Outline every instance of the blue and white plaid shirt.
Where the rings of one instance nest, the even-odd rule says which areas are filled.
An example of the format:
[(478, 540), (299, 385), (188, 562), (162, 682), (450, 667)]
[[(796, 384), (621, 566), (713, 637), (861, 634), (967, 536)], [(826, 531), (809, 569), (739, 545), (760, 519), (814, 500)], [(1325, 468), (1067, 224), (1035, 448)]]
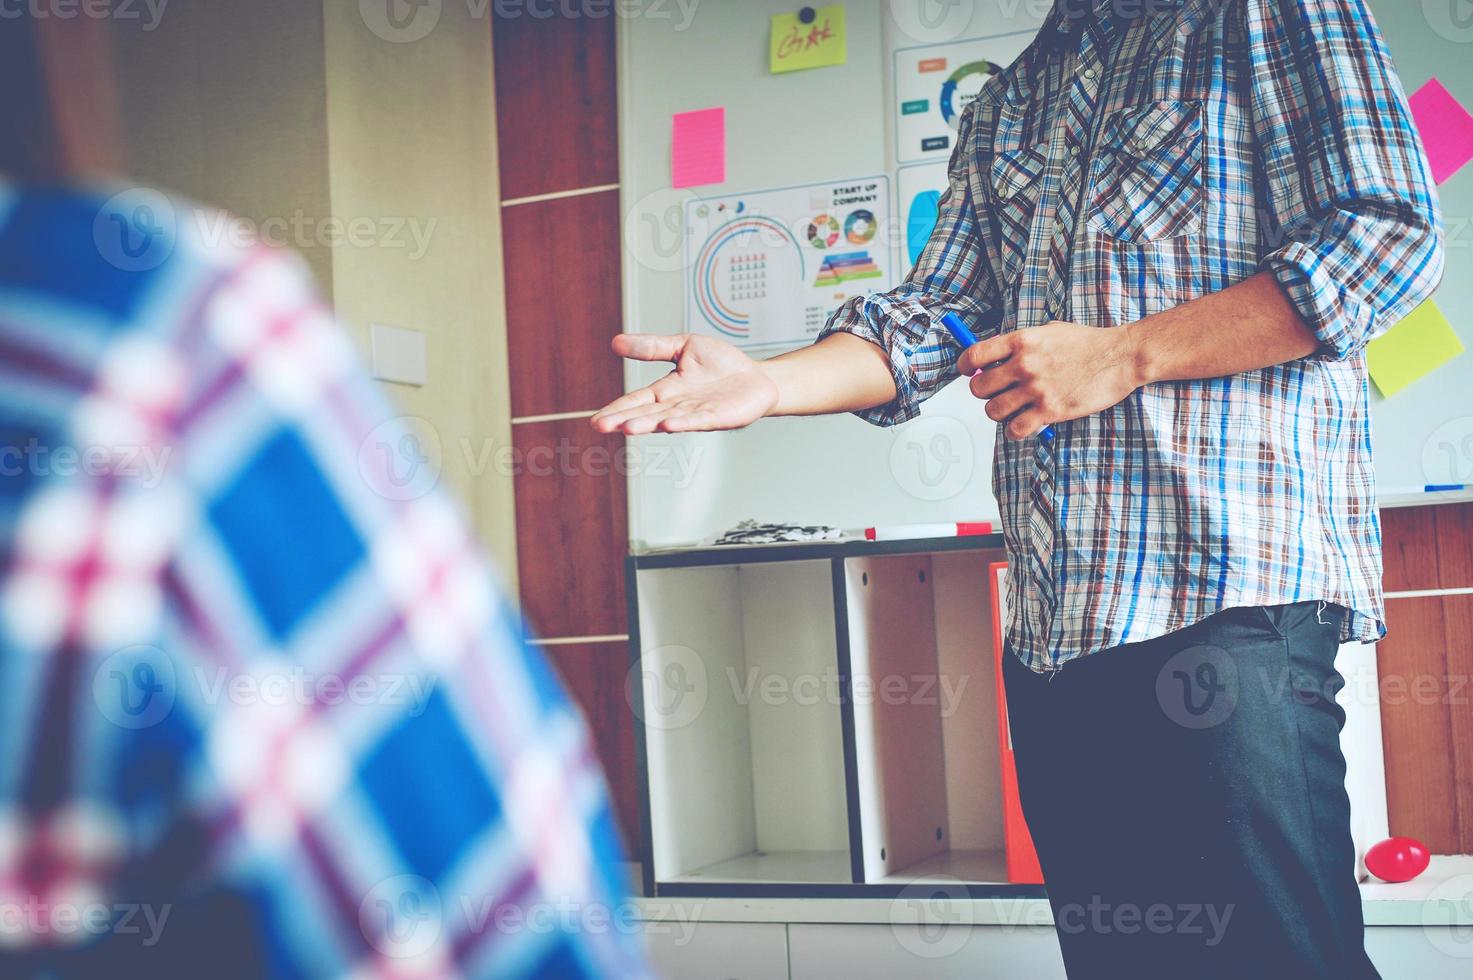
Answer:
[(1104, 328), (1130, 323), (1270, 270), (1322, 341), (1311, 358), (1227, 377), (1147, 385), (1107, 411), (1058, 425), (1054, 442), (998, 437), (993, 477), (1010, 561), (1008, 641), (1021, 658), (1040, 672), (1101, 649), (1164, 635), (1227, 607), (1321, 600), (1347, 607), (1345, 638), (1375, 639), (1384, 633), (1379, 526), (1371, 451), (1364, 345), (1430, 296), (1442, 272), (1441, 222), (1429, 170), (1387, 48), (1364, 0), (1111, 0), (1077, 17), (1054, 10), (1034, 43), (1008, 70), (993, 78), (963, 115), (936, 230), (904, 285), (842, 306), (824, 329), (862, 335), (887, 350), (898, 391), (895, 402), (862, 415), (883, 425), (911, 418), (925, 398), (953, 379), (958, 351), (938, 319), (953, 309), (982, 336), (1063, 320)]
[(361, 369), (294, 255), (205, 246), (202, 231), (213, 219), (147, 191), (106, 201), (64, 192), (19, 192), (0, 183), (0, 975), (7, 977), (644, 977), (635, 911), (624, 892), (613, 820), (585, 726), (537, 652), (527, 647), (463, 518), (426, 469), (407, 471), (412, 435)]

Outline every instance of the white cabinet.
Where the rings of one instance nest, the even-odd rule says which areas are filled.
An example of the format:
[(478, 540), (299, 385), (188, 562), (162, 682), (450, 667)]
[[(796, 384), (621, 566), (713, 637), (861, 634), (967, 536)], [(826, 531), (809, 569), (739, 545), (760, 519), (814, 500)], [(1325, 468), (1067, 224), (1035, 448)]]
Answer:
[(647, 802), (645, 892), (657, 896), (894, 895), (920, 877), (962, 881), (971, 895), (1038, 895), (1038, 886), (1008, 883), (1005, 863), (998, 716), (988, 564), (1002, 559), (1000, 536), (892, 542), (857, 541), (690, 550), (634, 556), (629, 561), (631, 634), (642, 780)]
[(1002, 980), (1066, 980), (1063, 962), (1052, 927), (1018, 927), (943, 925), (794, 925), (789, 930), (791, 980), (829, 980), (838, 976), (851, 980)]
[(786, 926), (779, 923), (691, 923), (649, 923), (646, 933), (646, 946), (651, 964), (657, 975), (668, 980), (788, 980)]

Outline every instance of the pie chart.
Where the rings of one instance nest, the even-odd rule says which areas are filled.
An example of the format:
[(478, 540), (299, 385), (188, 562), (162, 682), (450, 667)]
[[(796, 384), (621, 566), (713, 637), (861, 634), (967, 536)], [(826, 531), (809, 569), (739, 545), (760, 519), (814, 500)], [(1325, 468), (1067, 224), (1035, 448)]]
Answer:
[(847, 241), (852, 244), (861, 245), (869, 243), (875, 236), (877, 229), (877, 223), (872, 212), (867, 209), (857, 209), (848, 215), (844, 224), (844, 231)]
[(961, 66), (954, 71), (942, 85), (939, 97), (939, 108), (944, 120), (952, 130), (957, 130), (961, 112), (976, 97), (989, 77), (1003, 70), (1001, 66), (986, 60), (976, 60)]
[(837, 242), (840, 230), (838, 221), (827, 213), (816, 216), (807, 227), (806, 237), (812, 246), (819, 249), (824, 249), (832, 246)]

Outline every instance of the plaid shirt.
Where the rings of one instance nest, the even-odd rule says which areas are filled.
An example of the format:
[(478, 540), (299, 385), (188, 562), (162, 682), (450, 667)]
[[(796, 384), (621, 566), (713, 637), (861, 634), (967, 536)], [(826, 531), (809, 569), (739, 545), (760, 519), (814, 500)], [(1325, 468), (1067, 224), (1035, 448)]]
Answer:
[(418, 461), (419, 447), (361, 370), (294, 257), (276, 252), (204, 248), (199, 214), (138, 191), (107, 202), (59, 192), (22, 193), (0, 186), (0, 747), (0, 974), (8, 976), (644, 977), (608, 803), (584, 726), (539, 655), (525, 646), (462, 517)]
[(1384, 633), (1380, 549), (1363, 347), (1431, 293), (1442, 272), (1441, 225), (1432, 180), (1388, 51), (1363, 0), (1118, 0), (1082, 17), (1052, 12), (1035, 42), (1008, 70), (993, 78), (963, 115), (936, 230), (905, 284), (841, 307), (825, 328), (865, 337), (887, 350), (898, 393), (894, 403), (862, 414), (883, 425), (911, 418), (923, 400), (955, 377), (956, 347), (939, 323), (939, 312), (954, 309), (982, 336), (1063, 320), (1109, 329), (1218, 291), (1265, 270), (1273, 274), (1322, 343), (1314, 357), (1227, 377), (1148, 385), (1097, 415), (1057, 424), (1054, 442), (998, 437), (993, 479), (1010, 559), (1008, 643), (1034, 670), (1045, 671), (1092, 652), (1169, 633), (1227, 607), (1322, 599), (1348, 608), (1344, 638), (1375, 639)]

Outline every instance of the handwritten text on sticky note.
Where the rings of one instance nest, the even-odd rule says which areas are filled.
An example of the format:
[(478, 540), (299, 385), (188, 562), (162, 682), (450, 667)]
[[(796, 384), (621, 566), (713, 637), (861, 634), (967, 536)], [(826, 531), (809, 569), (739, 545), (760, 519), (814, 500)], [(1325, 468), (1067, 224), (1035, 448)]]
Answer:
[(725, 111), (722, 106), (706, 109), (677, 113), (673, 117), (671, 163), (673, 188), (682, 188), (723, 182), (726, 178)]
[[(841, 3), (817, 8), (805, 8), (801, 11), (774, 15), (771, 19), (770, 52), (770, 69), (772, 74), (844, 64), (847, 56), (845, 10)], [(803, 19), (803, 11), (811, 12), (812, 19), (805, 23)]]

